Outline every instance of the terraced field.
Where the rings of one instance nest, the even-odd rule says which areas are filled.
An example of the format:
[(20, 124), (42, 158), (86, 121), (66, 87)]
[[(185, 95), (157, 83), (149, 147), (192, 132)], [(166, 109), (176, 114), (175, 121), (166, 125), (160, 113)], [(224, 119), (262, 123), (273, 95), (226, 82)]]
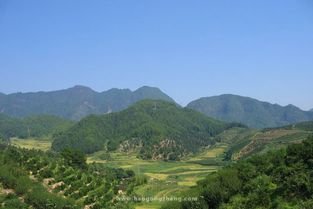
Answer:
[(257, 153), (263, 153), (273, 149), (278, 149), (286, 146), (291, 143), (298, 143), (307, 138), (307, 136), (311, 133), (308, 131), (306, 131), (294, 129), (289, 130), (279, 129), (272, 129), (274, 130), (260, 131), (256, 133), (250, 137), (250, 142), (248, 143), (243, 147), (235, 154), (233, 155), (234, 159), (238, 159)]

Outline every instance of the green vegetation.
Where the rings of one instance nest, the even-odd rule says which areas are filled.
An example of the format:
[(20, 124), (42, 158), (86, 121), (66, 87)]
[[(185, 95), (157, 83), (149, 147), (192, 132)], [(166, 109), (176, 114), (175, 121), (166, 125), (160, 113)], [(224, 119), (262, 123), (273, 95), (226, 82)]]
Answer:
[(308, 111), (303, 111), (296, 107), (292, 105), (290, 105), (283, 107), (276, 104), (271, 104), (266, 102), (262, 102), (251, 98), (233, 95), (226, 94), (224, 95), (203, 98), (190, 102), (187, 107), (198, 111), (207, 115), (211, 117), (230, 122), (239, 122), (244, 124), (250, 127), (257, 128), (277, 127), (295, 123), (305, 121), (313, 120), (313, 113)]
[(59, 151), (67, 147), (72, 147), (83, 151), (89, 153), (105, 149), (112, 151), (119, 149), (126, 152), (136, 152), (142, 159), (155, 159), (176, 160), (189, 153), (198, 151), (200, 147), (208, 146), (215, 143), (214, 136), (226, 129), (239, 125), (237, 124), (227, 124), (207, 117), (193, 110), (181, 108), (175, 104), (157, 100), (145, 100), (139, 102), (127, 109), (118, 113), (113, 113), (101, 116), (92, 115), (83, 119), (68, 130), (55, 136), (52, 146), (53, 150)]
[(70, 166), (76, 167), (81, 169), (85, 169), (87, 167), (86, 162), (86, 158), (83, 152), (81, 152), (81, 151), (68, 148), (65, 148), (65, 149), (61, 151), (61, 155), (64, 159), (65, 163)]
[[(196, 153), (182, 157), (180, 161), (167, 161), (146, 160), (139, 157), (137, 152), (130, 152), (126, 154), (123, 150), (110, 151), (104, 149), (87, 156), (87, 161), (89, 166), (94, 163), (111, 167), (131, 170), (136, 173), (133, 182), (127, 186), (120, 186), (117, 188), (123, 188), (132, 192), (125, 194), (128, 198), (133, 195), (137, 197), (153, 197), (157, 198), (170, 197), (176, 197), (183, 194), (191, 187), (197, 185), (197, 181), (205, 179), (207, 175), (220, 169), (220, 168), (229, 164), (231, 160), (248, 157), (259, 152), (265, 152), (269, 150), (276, 150), (282, 147), (286, 147), (288, 144), (301, 142), (311, 131), (308, 121), (305, 126), (301, 123), (286, 127), (271, 129), (257, 130), (244, 127), (233, 127), (224, 130), (211, 138), (216, 142), (212, 145), (200, 148)], [(74, 169), (84, 169), (84, 156), (79, 152), (77, 156), (75, 150), (70, 150), (67, 156), (63, 157), (63, 165), (70, 165)], [(52, 141), (48, 141), (42, 146), (38, 146), (38, 142), (44, 142), (42, 141), (27, 139), (11, 139), (12, 144), (30, 149), (35, 148), (44, 148), (45, 151)], [(136, 202), (128, 201), (129, 207), (142, 208), (160, 208), (163, 202), (157, 201), (153, 201), (149, 202), (141, 201)], [(85, 202), (82, 199), (78, 202)], [(76, 156), (80, 158), (75, 160)]]
[[(49, 193), (45, 187), (40, 183), (29, 178), (28, 172), (20, 167), (21, 165), (16, 162), (21, 162), (25, 156), (15, 148), (6, 147), (1, 145), (0, 158), (0, 181), (4, 189), (12, 189), (13, 193), (6, 196), (2, 195), (2, 205), (6, 207), (13, 208), (29, 208), (29, 206), (36, 208), (77, 208), (75, 205), (73, 200), (69, 198), (66, 199), (53, 193)], [(15, 195), (21, 196), (25, 203), (20, 202), (18, 198), (17, 199)], [(31, 167), (30, 163), (23, 165)]]
[(259, 153), (264, 153), (271, 150), (283, 148), (290, 144), (295, 143), (300, 143), (304, 140), (311, 134), (313, 133), (313, 122), (303, 122), (300, 123), (284, 127), (259, 130), (247, 130), (248, 134), (250, 131), (250, 135), (235, 143), (230, 147), (230, 151), (232, 154), (233, 159), (245, 158), (254, 154)]
[(170, 203), (163, 208), (204, 208), (237, 209), (243, 209), (260, 208), (264, 209), (271, 208), (313, 208), (313, 178), (312, 174), (313, 150), (313, 138), (312, 136), (300, 144), (290, 145), (285, 149), (260, 155), (257, 155), (245, 160), (240, 161), (224, 168), (210, 175), (204, 180), (198, 182), (198, 185), (181, 196), (193, 195), (199, 197), (198, 201), (193, 201), (178, 203)]
[(73, 123), (73, 122), (54, 116), (47, 115), (33, 116), (28, 117), (20, 119), (7, 116), (3, 114), (0, 114), (0, 138), (7, 139), (7, 140), (11, 137), (25, 138), (34, 137), (41, 137), (51, 135), (57, 132), (62, 131), (70, 127)]
[(291, 125), (284, 127), (286, 129), (297, 129), (305, 131), (309, 131), (313, 132), (313, 121), (309, 121), (307, 122), (303, 122)]
[(72, 208), (82, 208), (85, 206), (96, 209), (99, 208), (132, 208), (128, 203), (116, 201), (116, 197), (120, 195), (131, 195), (134, 187), (142, 182), (137, 182), (133, 171), (128, 170), (124, 170), (120, 168), (110, 168), (102, 164), (93, 163), (88, 165), (84, 162), (85, 157), (81, 154), (78, 158), (76, 150), (66, 150), (60, 155), (33, 150), (29, 150), (17, 148), (2, 144), (0, 147), (0, 182), (2, 186), (0, 196), (1, 204), (8, 208), (36, 208), (40, 209), (57, 208), (63, 209)]
[(87, 87), (81, 86), (76, 86), (71, 88), (63, 90), (48, 92), (24, 93), (16, 93), (7, 95), (3, 94), (0, 94), (0, 110), (5, 114), (16, 117), (24, 117), (34, 115), (40, 115), (44, 114), (53, 115), (73, 120), (78, 120), (90, 114), (100, 114), (119, 111), (125, 109), (132, 104), (143, 99), (158, 99), (173, 102), (175, 101), (157, 88), (144, 86), (134, 91), (130, 91), (129, 89), (112, 89), (99, 93)]

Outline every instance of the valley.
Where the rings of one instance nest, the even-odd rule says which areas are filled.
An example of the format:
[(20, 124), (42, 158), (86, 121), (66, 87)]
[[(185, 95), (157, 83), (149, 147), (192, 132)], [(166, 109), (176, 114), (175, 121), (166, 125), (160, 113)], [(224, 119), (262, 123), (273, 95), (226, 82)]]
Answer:
[[(201, 153), (187, 157), (180, 161), (174, 161), (170, 162), (147, 160), (140, 159), (134, 154), (128, 154), (117, 152), (110, 153), (110, 160), (102, 160), (101, 158), (103, 150), (87, 156), (87, 162), (90, 164), (94, 162), (101, 163), (113, 168), (120, 168), (133, 170), (137, 176), (143, 176), (147, 179), (147, 183), (134, 188), (134, 195), (138, 197), (159, 198), (166, 197), (176, 197), (181, 192), (188, 190), (191, 186), (195, 186), (198, 181), (205, 178), (206, 175), (219, 169), (223, 163), (224, 152), (227, 147), (225, 144), (217, 144), (211, 148), (203, 150)], [(15, 146), (28, 149), (37, 149), (45, 151), (51, 147), (51, 142), (32, 139), (18, 139), (14, 138), (11, 143)], [(162, 202), (157, 201), (136, 203), (134, 208), (154, 208), (156, 209), (161, 207)], [(197, 161), (217, 161), (211, 165), (202, 165), (197, 163)]]
[[(236, 127), (225, 131), (216, 136), (217, 143), (213, 145), (203, 149), (197, 153), (188, 155), (177, 161), (169, 161), (140, 159), (136, 152), (128, 153), (117, 151), (108, 152), (104, 150), (87, 155), (87, 164), (99, 163), (114, 168), (130, 169), (134, 172), (136, 176), (141, 178), (144, 183), (134, 187), (132, 195), (137, 198), (156, 198), (151, 201), (131, 201), (133, 206), (138, 209), (148, 208), (154, 209), (161, 208), (163, 203), (157, 198), (172, 197), (176, 197), (181, 195), (192, 187), (197, 185), (197, 182), (206, 178), (208, 174), (213, 173), (235, 160), (248, 157), (257, 153), (265, 153), (271, 150), (277, 150), (293, 143), (298, 143), (305, 139), (312, 132), (299, 128), (291, 127), (263, 130)], [(38, 149), (44, 151), (51, 149), (51, 141), (31, 138), (32, 139), (22, 139), (12, 138), (11, 143), (15, 146), (28, 149)], [(231, 157), (227, 160), (227, 156), (231, 151)]]

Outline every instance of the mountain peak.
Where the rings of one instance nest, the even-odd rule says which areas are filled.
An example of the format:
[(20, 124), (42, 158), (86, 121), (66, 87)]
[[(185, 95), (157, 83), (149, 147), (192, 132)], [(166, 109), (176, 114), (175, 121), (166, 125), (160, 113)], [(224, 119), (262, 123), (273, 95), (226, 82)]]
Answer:
[(284, 107), (292, 109), (297, 110), (302, 110), (300, 108), (292, 104), (288, 104), (288, 105)]
[(145, 89), (155, 89), (159, 90), (159, 88), (145, 85), (140, 87), (136, 90)]
[(150, 99), (155, 99), (167, 101), (171, 102), (175, 102), (173, 99), (159, 89), (160, 88), (147, 86), (142, 86), (133, 92), (134, 96), (134, 99), (138, 101), (139, 100), (141, 100), (141, 98)]
[(90, 91), (94, 92), (94, 90), (89, 87), (81, 85), (76, 85), (72, 87), (67, 89), (68, 90), (73, 90), (86, 91)]
[(133, 92), (151, 91), (150, 92), (156, 91), (154, 92), (161, 92), (161, 90), (159, 88), (155, 87), (145, 86), (141, 86), (143, 87), (140, 87)]

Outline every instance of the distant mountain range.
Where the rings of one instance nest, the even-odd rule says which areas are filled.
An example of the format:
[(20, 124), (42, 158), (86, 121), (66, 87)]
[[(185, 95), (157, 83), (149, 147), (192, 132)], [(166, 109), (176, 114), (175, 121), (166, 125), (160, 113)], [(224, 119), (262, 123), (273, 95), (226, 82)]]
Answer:
[[(24, 117), (36, 115), (53, 115), (73, 120), (78, 120), (90, 114), (102, 114), (120, 111), (141, 100), (148, 99), (161, 100), (171, 102), (175, 102), (173, 99), (159, 89), (154, 87), (143, 86), (134, 91), (127, 89), (119, 89), (115, 88), (102, 92), (97, 92), (88, 87), (82, 86), (75, 86), (69, 89), (46, 92), (22, 93), (5, 94), (0, 93), (0, 112), (9, 116), (16, 117)], [(218, 96), (204, 97), (191, 102), (186, 107), (201, 112), (208, 116), (227, 122), (239, 122), (251, 127), (256, 128), (277, 127), (305, 121), (313, 120), (313, 109), (309, 111), (304, 111), (292, 105), (284, 106), (263, 102), (247, 97), (228, 94)]]
[(87, 115), (92, 114), (100, 114), (119, 111), (124, 109), (136, 102), (143, 99), (158, 99), (171, 102), (175, 101), (157, 88), (145, 86), (133, 91), (126, 89), (118, 89), (114, 88), (103, 92), (97, 92), (88, 87), (80, 86), (75, 86), (69, 89), (47, 92), (25, 93), (15, 93), (6, 95), (2, 93), (0, 95), (0, 112), (15, 117), (22, 117), (32, 115), (39, 115), (43, 114), (54, 115), (73, 120), (78, 120)]
[(258, 128), (275, 127), (282, 126), (294, 123), (305, 121), (313, 120), (313, 113), (309, 111), (304, 111), (292, 105), (285, 106), (281, 106), (276, 104), (271, 104), (267, 102), (262, 102), (252, 98), (228, 94), (223, 95), (210, 97), (206, 97), (190, 102), (187, 107), (198, 111), (207, 115), (208, 116), (225, 121), (232, 122), (239, 122), (244, 124), (250, 127)]

